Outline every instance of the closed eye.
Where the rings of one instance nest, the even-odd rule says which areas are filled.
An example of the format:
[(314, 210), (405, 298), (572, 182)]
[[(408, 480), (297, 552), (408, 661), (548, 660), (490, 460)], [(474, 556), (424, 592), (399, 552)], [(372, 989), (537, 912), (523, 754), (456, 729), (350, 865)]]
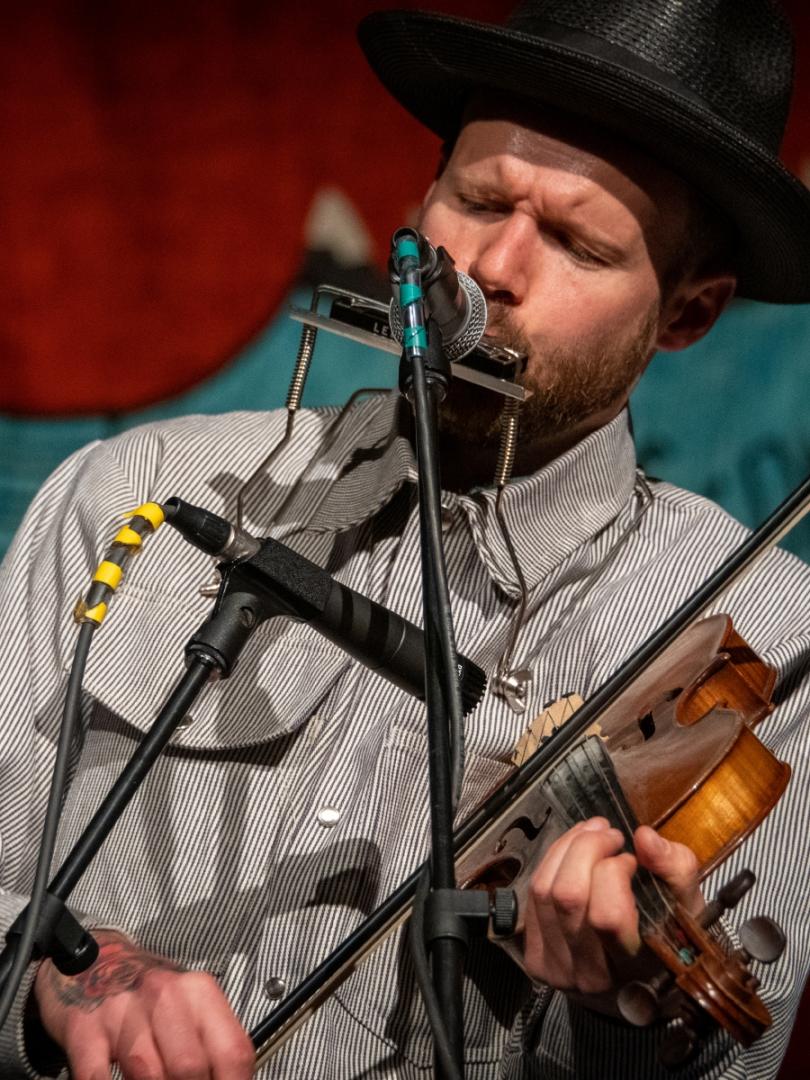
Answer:
[(468, 195), (458, 193), (456, 197), (462, 208), (467, 212), (473, 214), (484, 214), (488, 213), (499, 214), (505, 213), (510, 209), (505, 203), (501, 203), (494, 200), (484, 200)]
[(584, 246), (568, 233), (561, 230), (554, 233), (554, 238), (572, 259), (580, 264), (596, 268), (610, 265), (610, 261), (589, 248)]

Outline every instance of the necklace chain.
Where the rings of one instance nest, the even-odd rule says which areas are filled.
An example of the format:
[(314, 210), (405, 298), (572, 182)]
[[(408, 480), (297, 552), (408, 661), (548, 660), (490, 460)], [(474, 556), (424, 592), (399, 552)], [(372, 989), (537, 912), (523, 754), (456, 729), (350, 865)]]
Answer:
[(518, 665), (512, 662), (519, 637), (525, 626), (528, 597), (524, 576), (501, 509), (496, 500), (496, 515), (517, 579), (521, 586), (521, 595), (510, 630), (508, 642), (491, 683), (493, 691), (505, 700), (516, 714), (524, 713), (533, 680), (532, 666), (550, 639), (558, 630), (571, 611), (602, 576), (614, 560), (630, 535), (634, 532), (653, 501), (653, 493), (643, 472), (637, 469), (633, 490), (633, 495), (636, 505), (629, 523), (610, 547), (594, 570), (584, 578), (582, 584), (538, 642)]

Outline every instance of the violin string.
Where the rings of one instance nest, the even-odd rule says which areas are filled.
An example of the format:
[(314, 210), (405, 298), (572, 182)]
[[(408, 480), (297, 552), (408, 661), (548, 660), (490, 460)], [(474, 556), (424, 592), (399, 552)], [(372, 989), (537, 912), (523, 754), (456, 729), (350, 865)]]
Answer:
[[(624, 823), (627, 834), (632, 836), (634, 832), (633, 824), (628, 820), (622, 801), (614, 792), (613, 784), (619, 785), (614, 772), (608, 770), (605, 766), (604, 761), (600, 761), (595, 763), (604, 787)], [(649, 895), (650, 886), (663, 907), (671, 916), (675, 917), (674, 908), (660, 882), (655, 875), (640, 867), (638, 877), (639, 883)], [(648, 912), (643, 912), (648, 917)], [(654, 916), (651, 921), (655, 921)]]
[[(639, 907), (640, 913), (651, 923), (655, 923), (655, 918), (662, 908), (674, 914), (665, 894), (656, 878), (651, 874), (640, 867), (637, 873), (637, 884), (640, 892), (644, 894), (649, 911), (645, 909), (645, 904), (640, 902)], [(631, 820), (625, 808), (624, 801), (616, 791), (618, 781), (614, 773), (608, 769), (604, 760), (590, 763), (595, 769), (608, 798), (623, 826), (623, 830), (628, 841), (632, 843), (635, 822)], [(655, 901), (661, 901), (657, 906)]]
[[(657, 927), (659, 934), (674, 953), (679, 954), (681, 946), (671, 931), (668, 920), (657, 923), (657, 918), (663, 910), (677, 923), (677, 917), (672, 902), (658, 878), (650, 871), (640, 865), (635, 874), (636, 884), (635, 894), (640, 917), (644, 919), (648, 928)], [(624, 819), (626, 827), (631, 836), (634, 831), (632, 825), (627, 819), (622, 799), (615, 795), (614, 785), (618, 786), (618, 779), (612, 771), (607, 769), (603, 759), (595, 765), (601, 776), (609, 797), (615, 806), (618, 814)]]

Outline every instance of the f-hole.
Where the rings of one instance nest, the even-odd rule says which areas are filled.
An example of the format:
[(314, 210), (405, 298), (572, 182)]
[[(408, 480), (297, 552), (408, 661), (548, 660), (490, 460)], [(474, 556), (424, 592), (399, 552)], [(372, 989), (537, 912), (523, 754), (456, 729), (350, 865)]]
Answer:
[(644, 739), (646, 741), (653, 737), (655, 733), (655, 721), (652, 712), (648, 712), (643, 716), (638, 719), (638, 725)]
[(494, 850), (496, 853), (502, 851), (506, 845), (507, 837), (512, 830), (520, 830), (528, 842), (534, 841), (539, 835), (548, 820), (552, 809), (548, 807), (542, 820), (536, 827), (532, 821), (528, 816), (523, 815), (513, 820), (508, 826), (495, 846)]
[[(656, 723), (653, 711), (649, 711), (637, 720), (638, 727), (643, 737), (646, 742), (654, 736), (656, 729)], [(683, 692), (682, 688), (678, 687), (665, 692), (662, 699), (665, 702), (671, 702), (676, 700)]]

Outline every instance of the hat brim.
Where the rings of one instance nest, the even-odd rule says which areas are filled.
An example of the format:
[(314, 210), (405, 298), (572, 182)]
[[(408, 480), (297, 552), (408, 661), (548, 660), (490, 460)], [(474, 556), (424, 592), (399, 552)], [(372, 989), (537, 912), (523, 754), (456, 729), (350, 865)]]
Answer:
[(456, 134), (467, 99), (474, 88), (489, 88), (547, 104), (592, 121), (639, 145), (708, 196), (737, 227), (740, 238), (738, 296), (776, 303), (810, 303), (810, 191), (770, 153), (695, 99), (626, 66), (552, 40), (473, 21), (419, 12), (383, 11), (364, 18), (357, 36), (372, 68), (389, 91), (413, 116), (444, 139)]

